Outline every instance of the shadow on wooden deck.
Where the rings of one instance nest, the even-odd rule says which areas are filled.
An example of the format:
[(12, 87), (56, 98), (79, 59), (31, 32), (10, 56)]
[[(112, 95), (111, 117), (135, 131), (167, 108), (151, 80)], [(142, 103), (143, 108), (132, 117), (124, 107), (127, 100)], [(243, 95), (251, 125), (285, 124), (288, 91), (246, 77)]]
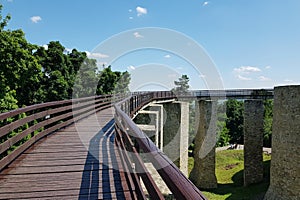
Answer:
[[(82, 177), (81, 185), (80, 190), (79, 199), (111, 199), (115, 198), (120, 199), (125, 199), (125, 196), (123, 192), (123, 188), (120, 175), (119, 168), (114, 142), (115, 135), (114, 134), (114, 120), (112, 119), (90, 140), (89, 147), (89, 151), (86, 160)], [(115, 195), (111, 194), (115, 193)]]

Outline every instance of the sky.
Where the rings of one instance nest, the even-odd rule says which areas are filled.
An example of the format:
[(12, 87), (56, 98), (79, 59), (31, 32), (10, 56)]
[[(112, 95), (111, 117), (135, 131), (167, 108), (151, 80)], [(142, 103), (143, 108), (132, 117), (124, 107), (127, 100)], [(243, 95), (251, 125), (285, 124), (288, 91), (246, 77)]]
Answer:
[(111, 65), (114, 70), (124, 71), (128, 70), (132, 75), (131, 90), (144, 90), (169, 89), (173, 87), (173, 82), (184, 73), (189, 76), (191, 89), (251, 88), (270, 88), (281, 85), (300, 84), (300, 0), (294, 0), (174, 0), (170, 1), (162, 0), (38, 0), (0, 0), (3, 7), (2, 15), (10, 14), (12, 18), (7, 28), (12, 29), (21, 29), (25, 32), (27, 40), (33, 44), (46, 45), (51, 41), (59, 41), (68, 49), (76, 48), (81, 51), (86, 51), (91, 58), (97, 58), (99, 66), (106, 65)]

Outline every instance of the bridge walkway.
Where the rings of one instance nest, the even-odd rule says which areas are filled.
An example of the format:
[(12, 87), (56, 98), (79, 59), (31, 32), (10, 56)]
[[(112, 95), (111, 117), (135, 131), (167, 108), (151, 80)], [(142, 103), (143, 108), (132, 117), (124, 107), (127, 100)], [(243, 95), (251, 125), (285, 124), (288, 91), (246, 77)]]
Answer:
[(114, 112), (113, 108), (108, 108), (54, 133), (42, 139), (27, 150), (6, 168), (0, 172), (0, 199), (138, 199), (137, 192), (130, 175), (124, 170), (124, 166), (114, 141), (115, 137), (115, 133), (113, 116)]

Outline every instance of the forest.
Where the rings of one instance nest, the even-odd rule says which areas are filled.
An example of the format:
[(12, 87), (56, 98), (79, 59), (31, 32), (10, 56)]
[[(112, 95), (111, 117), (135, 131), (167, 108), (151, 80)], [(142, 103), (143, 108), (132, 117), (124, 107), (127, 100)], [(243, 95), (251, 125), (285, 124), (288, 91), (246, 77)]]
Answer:
[(88, 58), (86, 52), (81, 52), (75, 49), (69, 51), (58, 41), (50, 41), (47, 45), (39, 46), (26, 41), (25, 34), (21, 29), (15, 30), (11, 30), (7, 29), (7, 25), (12, 16), (8, 15), (2, 18), (2, 5), (0, 5), (0, 99), (0, 113), (26, 106), (38, 103), (68, 99), (95, 95), (110, 94), (117, 88), (117, 92), (123, 92), (128, 90), (128, 85), (130, 81), (130, 76), (128, 72), (112, 71), (111, 66), (103, 67), (100, 71), (95, 59)]

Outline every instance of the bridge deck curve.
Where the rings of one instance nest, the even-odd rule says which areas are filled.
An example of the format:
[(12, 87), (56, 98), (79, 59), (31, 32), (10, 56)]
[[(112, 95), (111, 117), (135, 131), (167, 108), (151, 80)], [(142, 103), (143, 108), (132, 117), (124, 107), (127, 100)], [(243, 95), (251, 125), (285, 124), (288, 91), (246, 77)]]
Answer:
[(120, 156), (114, 141), (114, 133), (113, 108), (108, 108), (97, 113), (51, 135), (41, 140), (26, 151), (0, 173), (0, 199), (137, 199), (136, 190), (129, 174), (124, 171)]

